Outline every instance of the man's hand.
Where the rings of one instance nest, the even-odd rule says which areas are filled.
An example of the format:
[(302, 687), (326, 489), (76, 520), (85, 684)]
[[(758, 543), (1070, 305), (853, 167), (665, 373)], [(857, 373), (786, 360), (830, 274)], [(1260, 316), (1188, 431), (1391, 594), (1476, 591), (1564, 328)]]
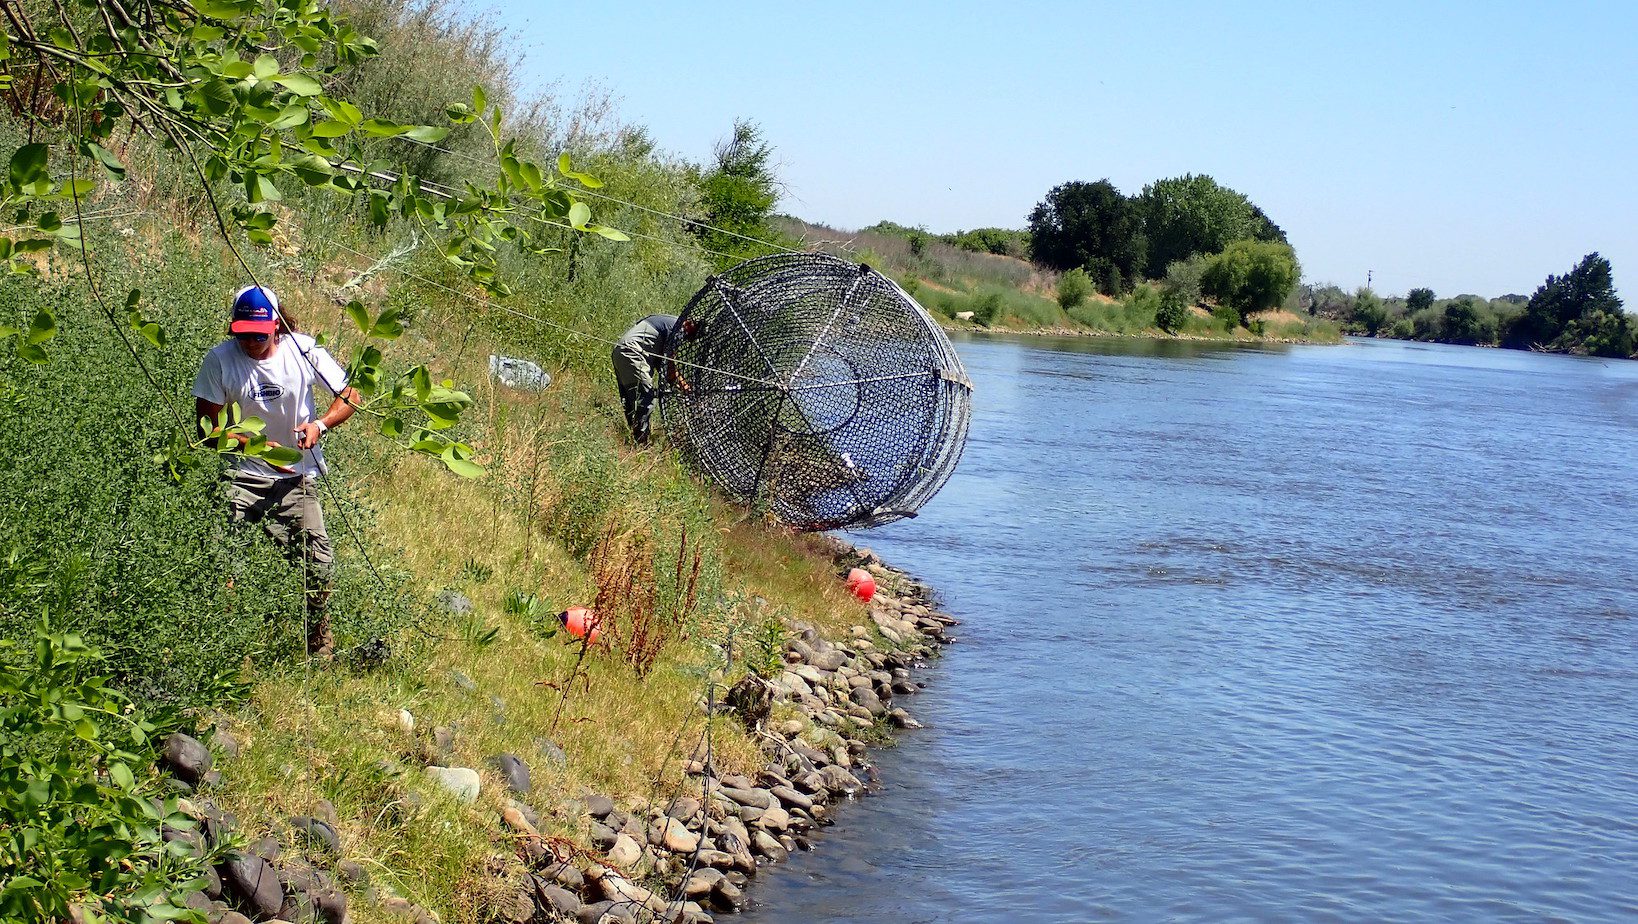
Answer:
[(304, 450), (309, 450), (317, 446), (323, 433), (323, 431), (316, 422), (309, 421), (298, 425), (295, 429), (297, 447)]

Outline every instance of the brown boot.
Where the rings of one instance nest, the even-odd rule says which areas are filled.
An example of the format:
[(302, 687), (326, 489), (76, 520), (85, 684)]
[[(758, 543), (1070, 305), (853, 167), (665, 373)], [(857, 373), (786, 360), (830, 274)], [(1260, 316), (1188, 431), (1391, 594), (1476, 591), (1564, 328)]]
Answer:
[(321, 612), (309, 616), (310, 620), (307, 641), (307, 653), (318, 660), (328, 661), (333, 657), (335, 643), (328, 614)]

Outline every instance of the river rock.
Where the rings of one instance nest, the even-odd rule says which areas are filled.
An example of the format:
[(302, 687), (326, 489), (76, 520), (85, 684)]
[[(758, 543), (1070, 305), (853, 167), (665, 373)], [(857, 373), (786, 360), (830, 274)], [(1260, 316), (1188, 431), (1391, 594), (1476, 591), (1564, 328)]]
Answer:
[(587, 813), (596, 818), (605, 818), (614, 810), (613, 800), (608, 797), (589, 793), (584, 799)]
[(756, 819), (756, 824), (763, 828), (774, 830), (783, 830), (789, 826), (790, 818), (787, 812), (782, 808), (776, 805), (763, 811), (760, 817)]
[(922, 724), (916, 720), (903, 708), (894, 708), (889, 713), (889, 718), (893, 725), (897, 727), (910, 729), (921, 728)]
[(582, 902), (574, 893), (558, 885), (537, 883), (537, 903), (543, 904), (543, 910), (547, 910), (563, 917), (570, 918), (577, 916), (582, 907)]
[(160, 756), (161, 764), (176, 777), (191, 786), (197, 786), (211, 769), (213, 760), (209, 749), (196, 739), (178, 731), (166, 738)]
[(687, 796), (680, 796), (672, 801), (666, 810), (666, 814), (672, 818), (685, 821), (692, 818), (700, 812), (700, 804), (698, 800)]
[(774, 787), (769, 791), (783, 804), (804, 809), (811, 809), (813, 805), (813, 800), (789, 786), (783, 785)]
[(428, 766), (425, 770), (426, 774), (455, 796), (458, 801), (470, 803), (476, 800), (481, 790), (481, 777), (475, 769), (459, 767)]
[(660, 840), (665, 848), (675, 853), (691, 853), (700, 846), (700, 835), (688, 830), (683, 822), (668, 816), (663, 819), (659, 830)]
[(463, 594), (452, 589), (446, 589), (437, 596), (436, 601), (449, 612), (455, 615), (465, 615), (473, 612), (473, 606), (470, 600)]
[(755, 788), (736, 788), (724, 787), (723, 791), (729, 798), (743, 806), (748, 806), (765, 809), (775, 804), (774, 796), (766, 790)]
[(246, 853), (236, 853), (230, 857), (220, 870), (225, 888), (253, 918), (271, 918), (279, 913), (283, 903), (283, 892), (276, 873), (269, 863), (260, 857)]
[(289, 819), (289, 823), (298, 835), (310, 846), (327, 855), (339, 854), (341, 845), (338, 833), (329, 822), (316, 818), (305, 816), (296, 816)]
[(507, 753), (495, 756), (491, 761), (491, 765), (501, 774), (509, 790), (517, 794), (524, 795), (529, 793), (531, 788), (531, 776), (528, 766), (516, 755)]
[(752, 844), (756, 852), (775, 862), (782, 862), (788, 855), (788, 851), (771, 835), (760, 829), (756, 829), (751, 832)]
[(567, 756), (561, 747), (550, 739), (538, 736), (534, 741), (536, 749), (546, 760), (549, 765), (561, 767), (567, 764)]
[(859, 780), (851, 773), (841, 767), (833, 765), (827, 765), (820, 772), (825, 784), (825, 788), (835, 792), (850, 794), (857, 792), (863, 788)]
[(642, 848), (635, 840), (625, 833), (618, 833), (613, 846), (607, 851), (608, 858), (611, 864), (618, 867), (627, 868), (632, 867), (640, 861), (643, 853)]
[(407, 735), (413, 734), (416, 726), (415, 719), (412, 713), (406, 709), (399, 709), (396, 722), (398, 730)]

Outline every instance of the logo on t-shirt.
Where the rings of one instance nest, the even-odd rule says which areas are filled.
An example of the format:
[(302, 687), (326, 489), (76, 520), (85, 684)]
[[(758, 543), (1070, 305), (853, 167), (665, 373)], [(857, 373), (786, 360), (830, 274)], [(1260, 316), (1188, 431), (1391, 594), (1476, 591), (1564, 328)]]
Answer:
[(277, 383), (265, 382), (254, 385), (250, 392), (251, 397), (261, 402), (268, 403), (278, 400), (285, 393), (283, 387)]

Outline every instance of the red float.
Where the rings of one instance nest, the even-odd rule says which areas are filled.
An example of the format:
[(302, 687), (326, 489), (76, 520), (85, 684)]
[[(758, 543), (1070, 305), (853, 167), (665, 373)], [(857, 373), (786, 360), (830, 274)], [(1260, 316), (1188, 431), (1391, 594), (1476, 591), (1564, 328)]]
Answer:
[(849, 591), (864, 603), (869, 603), (873, 597), (876, 590), (875, 578), (867, 571), (861, 568), (852, 568), (846, 578), (846, 585)]
[(589, 644), (596, 644), (600, 637), (599, 620), (592, 610), (582, 607), (572, 607), (559, 614), (559, 620), (570, 635), (578, 639), (586, 639)]

